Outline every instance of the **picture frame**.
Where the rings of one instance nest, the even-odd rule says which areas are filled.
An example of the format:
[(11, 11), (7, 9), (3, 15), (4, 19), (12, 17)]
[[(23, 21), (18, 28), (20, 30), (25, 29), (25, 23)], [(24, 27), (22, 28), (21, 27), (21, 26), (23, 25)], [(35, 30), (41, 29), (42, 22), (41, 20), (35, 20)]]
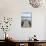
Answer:
[(21, 27), (24, 28), (32, 27), (32, 13), (30, 12), (22, 12), (21, 19)]

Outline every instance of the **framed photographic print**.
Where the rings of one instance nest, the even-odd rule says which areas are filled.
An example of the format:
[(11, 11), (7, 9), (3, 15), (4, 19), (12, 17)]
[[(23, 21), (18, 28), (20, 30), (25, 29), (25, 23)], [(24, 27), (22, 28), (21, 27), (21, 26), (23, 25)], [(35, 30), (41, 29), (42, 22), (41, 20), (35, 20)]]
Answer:
[(27, 28), (28, 27), (32, 27), (32, 13), (28, 12), (22, 12), (21, 17), (21, 27)]

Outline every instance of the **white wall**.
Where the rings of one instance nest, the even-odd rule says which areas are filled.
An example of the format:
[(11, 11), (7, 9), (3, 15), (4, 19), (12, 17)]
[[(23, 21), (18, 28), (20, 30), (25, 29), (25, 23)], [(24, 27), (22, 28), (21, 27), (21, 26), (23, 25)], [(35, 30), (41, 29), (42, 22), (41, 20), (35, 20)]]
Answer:
[[(44, 19), (46, 18), (44, 16), (46, 13), (45, 14), (46, 10), (45, 8), (32, 8), (30, 5), (28, 0), (0, 0), (0, 16), (7, 16), (5, 17), (9, 16), (7, 17), (13, 17), (13, 20), (11, 28), (9, 32), (10, 34), (18, 40), (18, 39), (21, 40), (26, 40), (30, 37), (31, 37), (35, 34), (36, 34), (38, 39), (40, 40), (44, 40), (45, 39), (44, 34), (45, 33), (44, 28), (45, 24), (44, 26), (45, 22)], [(32, 27), (30, 28), (21, 28), (21, 12), (24, 12), (22, 11), (27, 11), (32, 12)], [(1, 36), (1, 38), (2, 38), (2, 37)]]
[(46, 38), (46, 14), (45, 16), (45, 22), (44, 27), (45, 25), (44, 31), (45, 29), (44, 33), (45, 40)]

